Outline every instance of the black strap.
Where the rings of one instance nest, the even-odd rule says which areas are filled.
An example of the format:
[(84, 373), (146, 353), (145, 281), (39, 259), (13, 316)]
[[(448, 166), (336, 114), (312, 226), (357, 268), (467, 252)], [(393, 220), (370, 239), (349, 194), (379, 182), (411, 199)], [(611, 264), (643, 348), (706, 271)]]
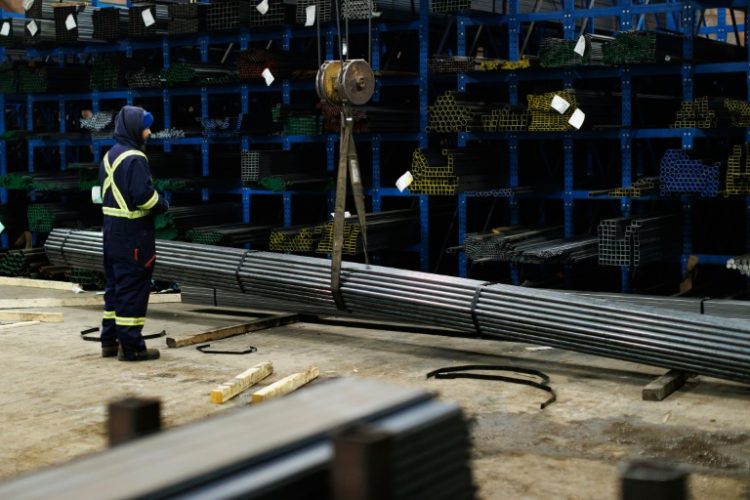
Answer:
[(471, 302), (470, 309), (471, 318), (476, 331), (478, 335), (481, 335), (480, 327), (476, 313), (476, 307), (480, 299), (482, 291), (486, 286), (494, 284), (494, 282), (488, 282), (490, 281), (479, 284), (476, 288)]
[(710, 298), (705, 297), (701, 299), (700, 304), (700, 313), (701, 315), (705, 314), (705, 302), (706, 302), (712, 299)]
[[(83, 341), (101, 342), (100, 336), (91, 336), (90, 334), (100, 331), (100, 327), (95, 327), (84, 330), (80, 332), (81, 338)], [(145, 340), (153, 339), (162, 337), (166, 335), (166, 331), (162, 329), (162, 331), (154, 334), (144, 335), (141, 337)]]
[(221, 354), (238, 355), (242, 355), (256, 352), (257, 348), (254, 346), (249, 346), (247, 349), (239, 351), (215, 350), (208, 350), (211, 344), (206, 344), (195, 347), (197, 350), (203, 353), (210, 354)]
[[(257, 250), (246, 250), (243, 254), (239, 262), (235, 272), (238, 285), (242, 294), (246, 293), (240, 275), (241, 270), (244, 264), (246, 259), (249, 254), (257, 252)], [(214, 305), (216, 305), (216, 291), (214, 288)]]
[[(550, 397), (540, 405), (540, 409), (544, 409), (551, 404), (556, 401), (556, 394), (549, 384), (550, 380), (549, 376), (539, 370), (520, 367), (505, 366), (497, 365), (461, 365), (463, 366), (445, 367), (429, 372), (426, 377), (440, 379), (455, 379), (459, 378), (502, 381), (517, 384), (530, 386), (544, 391), (550, 393)], [(539, 377), (541, 382), (531, 380), (495, 375), (472, 373), (464, 373), (472, 370), (495, 371), (506, 371), (525, 374)]]

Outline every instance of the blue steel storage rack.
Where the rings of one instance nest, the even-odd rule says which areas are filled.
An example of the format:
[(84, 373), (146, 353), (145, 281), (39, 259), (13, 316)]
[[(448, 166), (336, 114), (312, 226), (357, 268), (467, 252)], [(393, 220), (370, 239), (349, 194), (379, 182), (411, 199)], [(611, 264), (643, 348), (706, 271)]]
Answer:
[[(287, 26), (255, 32), (245, 28), (226, 34), (202, 34), (192, 37), (171, 38), (166, 36), (145, 40), (124, 40), (118, 43), (102, 44), (79, 44), (74, 46), (45, 49), (28, 48), (26, 52), (29, 58), (46, 57), (63, 64), (67, 57), (76, 57), (82, 62), (90, 55), (110, 53), (123, 53), (130, 58), (135, 50), (161, 50), (164, 68), (169, 68), (171, 48), (195, 46), (200, 50), (201, 62), (208, 62), (208, 50), (211, 45), (232, 43), (245, 51), (254, 40), (279, 40), (283, 50), (289, 50), (291, 39), (316, 37), (316, 29)], [(282, 103), (289, 105), (292, 91), (307, 90), (314, 92), (313, 82), (284, 80), (269, 87), (262, 84), (248, 84), (193, 88), (170, 88), (150, 90), (122, 90), (61, 94), (28, 94), (22, 98), (26, 104), (27, 128), (32, 130), (34, 103), (58, 101), (59, 113), (63, 118), (66, 103), (72, 101), (90, 101), (93, 113), (99, 111), (101, 102), (107, 100), (121, 100), (131, 104), (139, 97), (162, 98), (165, 129), (170, 127), (170, 101), (173, 96), (200, 95), (201, 117), (208, 118), (208, 95), (240, 95), (242, 113), (249, 111), (249, 95), (258, 92), (282, 92)], [(428, 93), (427, 66), (429, 37), (428, 0), (420, 0), (420, 13), (418, 18), (408, 22), (372, 22), (372, 67), (377, 72), (380, 68), (380, 34), (391, 31), (417, 31), (419, 39), (419, 75), (414, 78), (401, 77), (381, 79), (377, 83), (375, 101), (382, 86), (416, 86), (419, 92), (420, 130), (426, 129)], [(338, 136), (332, 133), (319, 136), (290, 135), (278, 136), (242, 136), (236, 139), (220, 139), (194, 137), (165, 140), (152, 140), (149, 144), (162, 145), (166, 151), (177, 145), (200, 146), (204, 177), (210, 175), (209, 152), (212, 145), (225, 143), (240, 144), (243, 150), (254, 144), (280, 144), (285, 150), (298, 143), (320, 143), (325, 145), (328, 171), (334, 170)], [(373, 211), (381, 211), (383, 197), (415, 195), (382, 185), (380, 158), (381, 145), (385, 142), (413, 142), (421, 147), (427, 147), (427, 134), (423, 131), (406, 134), (386, 133), (356, 134), (356, 141), (370, 144), (372, 156), (372, 187), (367, 193), (371, 198)], [(56, 140), (34, 139), (28, 141), (28, 172), (34, 169), (34, 151), (38, 148), (54, 146), (59, 148), (62, 169), (66, 163), (66, 147), (93, 146), (94, 161), (100, 160), (103, 149), (113, 144), (113, 140)], [(242, 220), (247, 223), (252, 221), (252, 201), (255, 196), (282, 196), (284, 225), (292, 224), (293, 199), (298, 193), (293, 191), (277, 192), (247, 187), (231, 193), (241, 195), (243, 209)], [(419, 195), (421, 243), (418, 247), (420, 268), (427, 271), (429, 264), (429, 208), (427, 195)], [(334, 44), (337, 33), (334, 23), (323, 26), (325, 59), (334, 59)], [(349, 33), (362, 33), (367, 31), (366, 23), (351, 22)], [(0, 176), (6, 172), (3, 141)], [(211, 195), (210, 189), (202, 189), (202, 200), (208, 200)], [(7, 203), (7, 191), (0, 191), (3, 203)], [(65, 132), (62, 118), (60, 132)], [(2, 241), (5, 249), (8, 245), (7, 239)], [(105, 3), (93, 1), (94, 6)], [(329, 193), (329, 205), (333, 201)]]
[[(574, 150), (578, 140), (617, 140), (621, 146), (621, 186), (629, 186), (633, 178), (633, 141), (641, 139), (678, 139), (684, 149), (691, 149), (695, 139), (711, 138), (727, 132), (699, 129), (631, 128), (631, 89), (633, 77), (675, 75), (681, 76), (683, 100), (693, 99), (693, 76), (705, 74), (745, 74), (748, 82), (748, 100), (750, 96), (750, 64), (743, 62), (725, 63), (585, 67), (507, 71), (496, 73), (458, 74), (455, 84), (457, 91), (465, 91), (470, 85), (499, 84), (507, 86), (510, 104), (518, 104), (520, 82), (531, 80), (562, 82), (563, 88), (573, 87), (578, 79), (617, 78), (622, 86), (622, 127), (618, 129), (559, 133), (458, 133), (458, 145), (469, 145), (476, 140), (498, 140), (507, 143), (509, 171), (507, 187), (519, 186), (519, 169), (523, 162), (519, 152), (520, 142), (553, 139), (562, 144), (564, 180), (558, 192), (543, 196), (562, 201), (565, 236), (573, 236), (573, 206), (588, 199), (588, 192), (576, 188), (573, 182)], [(573, 40), (577, 33), (576, 20), (588, 19), (587, 31), (593, 31), (598, 17), (617, 17), (620, 30), (645, 29), (645, 15), (664, 14), (666, 28), (692, 35), (696, 12), (709, 7), (718, 7), (716, 26), (700, 26), (700, 32), (722, 41), (732, 34), (736, 37), (747, 32), (747, 16), (743, 25), (731, 25), (726, 22), (729, 9), (747, 10), (748, 0), (718, 0), (714, 3), (689, 0), (669, 0), (659, 3), (629, 0), (618, 0), (613, 7), (579, 8), (573, 0), (562, 0), (562, 10), (551, 12), (519, 12), (519, 0), (508, 0), (508, 13), (501, 15), (455, 15), (450, 24), (456, 31), (456, 55), (466, 55), (468, 28), (476, 25), (505, 26), (507, 34), (506, 44), (508, 60), (519, 60), (523, 26), (533, 22), (559, 22), (566, 39)], [(430, 28), (429, 0), (420, 0), (419, 18), (412, 22), (373, 22), (373, 69), (380, 68), (379, 36), (387, 31), (412, 30), (419, 33), (419, 70), (417, 78), (381, 80), (377, 85), (417, 85), (419, 92), (420, 130), (413, 134), (358, 134), (357, 141), (368, 143), (372, 157), (372, 186), (368, 192), (374, 212), (381, 210), (383, 198), (393, 196), (415, 196), (419, 199), (421, 238), (419, 249), (421, 270), (429, 270), (429, 196), (412, 195), (384, 185), (381, 175), (381, 148), (385, 141), (411, 141), (426, 149), (428, 145), (427, 123), (429, 38)], [(66, 56), (77, 55), (81, 60), (91, 54), (117, 52), (132, 56), (134, 50), (148, 49), (161, 51), (165, 68), (169, 66), (171, 48), (190, 45), (199, 47), (202, 60), (206, 62), (210, 45), (233, 43), (245, 50), (254, 39), (277, 39), (287, 51), (293, 38), (315, 36), (315, 30), (288, 26), (258, 33), (245, 29), (229, 34), (204, 34), (189, 38), (172, 39), (164, 37), (141, 41), (126, 40), (115, 44), (96, 44), (48, 50), (27, 49), (30, 57), (48, 56), (61, 62)], [(62, 114), (67, 101), (89, 99), (95, 112), (103, 100), (119, 99), (131, 103), (141, 97), (162, 98), (165, 120), (164, 127), (169, 127), (170, 97), (189, 94), (200, 96), (202, 116), (207, 117), (209, 94), (240, 94), (243, 113), (248, 111), (250, 94), (257, 92), (281, 92), (283, 102), (289, 103), (292, 91), (312, 89), (312, 82), (284, 81), (270, 88), (254, 84), (189, 89), (133, 90), (56, 95), (28, 95), (26, 99), (29, 121), (35, 101), (58, 101)], [(333, 170), (338, 138), (334, 133), (320, 136), (243, 136), (235, 141), (245, 149), (254, 144), (279, 144), (288, 150), (295, 143), (320, 142), (326, 149), (328, 170)], [(281, 195), (283, 202), (285, 224), (291, 224), (295, 192), (277, 193), (246, 187), (241, 189), (244, 222), (252, 221), (252, 201), (255, 196)], [(176, 145), (200, 146), (204, 175), (210, 174), (208, 157), (211, 145), (225, 143), (224, 139), (186, 138), (157, 142), (167, 150)], [(458, 243), (463, 243), (469, 218), (466, 193), (456, 196), (458, 208)], [(52, 144), (60, 146), (61, 155), (65, 156), (65, 147), (90, 145), (85, 141), (40, 141), (29, 141), (29, 151)], [(681, 260), (684, 267), (692, 251), (692, 230), (689, 216), (685, 221)], [(334, 57), (335, 26), (327, 25), (324, 30), (326, 60)], [(519, 221), (518, 197), (512, 197), (507, 200), (511, 224)], [(699, 255), (703, 264), (724, 264), (727, 255)], [(5, 144), (0, 142), (0, 176), (7, 171)], [(93, 141), (95, 160), (112, 141)], [(458, 273), (464, 277), (467, 273), (466, 255), (458, 253)], [(634, 200), (622, 197), (619, 208), (623, 215), (629, 214)], [(629, 270), (624, 267), (621, 271), (621, 289), (630, 290)], [(683, 49), (687, 60), (692, 52), (692, 37), (685, 36)], [(682, 197), (682, 209), (688, 215), (692, 212), (691, 198)], [(750, 235), (750, 196), (745, 201), (749, 239)], [(749, 130), (737, 130), (738, 137), (750, 142)], [(520, 282), (519, 269), (511, 266), (512, 281)], [(352, 23), (351, 32), (365, 29), (361, 23)], [(7, 190), (0, 190), (0, 202), (7, 203)], [(205, 189), (201, 196), (207, 201), (212, 193)], [(6, 97), (0, 95), (0, 109), (4, 109)], [(4, 132), (4, 116), (0, 116), (0, 133)], [(29, 170), (33, 169), (33, 154), (29, 154)], [(2, 245), (7, 248), (7, 238), (3, 236)]]
[[(507, 85), (510, 105), (518, 105), (518, 83), (527, 80), (559, 80), (564, 88), (572, 88), (576, 80), (594, 78), (619, 78), (622, 90), (622, 128), (614, 130), (555, 133), (520, 132), (498, 133), (458, 133), (459, 147), (479, 139), (499, 139), (508, 143), (508, 187), (518, 187), (519, 167), (524, 163), (519, 157), (519, 140), (557, 139), (562, 141), (564, 178), (562, 189), (545, 197), (563, 201), (565, 237), (573, 237), (573, 209), (577, 200), (588, 199), (588, 191), (576, 190), (573, 181), (575, 142), (581, 140), (619, 139), (621, 150), (621, 186), (629, 186), (633, 179), (632, 143), (634, 139), (680, 139), (683, 149), (692, 149), (694, 139), (726, 136), (727, 130), (679, 129), (665, 128), (631, 129), (632, 78), (636, 76), (681, 75), (683, 100), (693, 100), (693, 75), (739, 73), (747, 75), (748, 97), (750, 101), (750, 65), (747, 60), (742, 62), (697, 64), (687, 62), (677, 65), (638, 65), (615, 67), (578, 67), (508, 71), (500, 73), (458, 74), (455, 88), (460, 92), (466, 91), (468, 85), (486, 83), (501, 83)], [(592, 29), (598, 17), (618, 17), (620, 31), (643, 29), (645, 14), (666, 14), (667, 28), (681, 30), (684, 36), (683, 51), (685, 59), (692, 60), (695, 12), (712, 7), (720, 7), (718, 15), (723, 17), (716, 26), (702, 27), (702, 34), (712, 34), (722, 42), (727, 39), (726, 8), (747, 10), (748, 1), (695, 2), (691, 0), (669, 1), (662, 3), (637, 3), (631, 0), (619, 0), (615, 7), (591, 8), (576, 7), (574, 0), (562, 0), (562, 10), (555, 12), (518, 12), (519, 0), (509, 0), (507, 15), (456, 16), (456, 55), (466, 56), (467, 27), (481, 25), (504, 25), (507, 30), (507, 52), (509, 61), (519, 61), (519, 42), (523, 34), (522, 23), (546, 21), (561, 23), (565, 40), (575, 40), (577, 33), (575, 20), (589, 19), (588, 28)], [(683, 272), (692, 253), (691, 198), (684, 196), (682, 200), (682, 209), (685, 216), (681, 260)], [(467, 194), (458, 194), (458, 241), (463, 244), (467, 225)], [(702, 264), (725, 265), (728, 255), (698, 255)], [(512, 196), (508, 200), (511, 224), (518, 224), (518, 199)], [(621, 291), (630, 291), (630, 270), (624, 266), (621, 270)], [(625, 197), (619, 202), (622, 216), (630, 215), (632, 199)], [(747, 248), (750, 248), (750, 197), (746, 197)], [(466, 277), (468, 265), (466, 256), (462, 251), (459, 255), (459, 274)], [(516, 265), (511, 265), (512, 280), (517, 285), (521, 275)], [(750, 142), (750, 129), (737, 129), (737, 135)], [(734, 34), (747, 32), (748, 20), (745, 16), (745, 25), (731, 28)]]

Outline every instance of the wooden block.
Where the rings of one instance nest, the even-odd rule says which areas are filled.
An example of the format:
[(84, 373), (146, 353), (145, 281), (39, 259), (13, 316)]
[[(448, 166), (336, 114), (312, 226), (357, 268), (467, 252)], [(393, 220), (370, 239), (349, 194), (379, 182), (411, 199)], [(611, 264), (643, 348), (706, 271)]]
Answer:
[[(85, 296), (62, 298), (15, 299), (6, 299), (0, 300), (0, 309), (48, 308), (57, 307), (73, 307), (82, 306), (103, 305), (104, 300), (103, 295), (89, 295)], [(177, 303), (182, 301), (180, 294), (152, 294), (149, 298), (149, 304)]]
[(9, 329), (25, 326), (29, 326), (38, 324), (41, 322), (39, 321), (22, 321), (24, 322), (19, 322), (7, 324), (4, 324), (0, 325), (0, 330), (4, 330)]
[(227, 382), (218, 386), (211, 391), (211, 402), (218, 404), (222, 404), (238, 395), (273, 373), (273, 367), (271, 362), (265, 361), (254, 366)]
[(53, 322), (58, 323), (63, 322), (64, 318), (63, 313), (57, 312), (43, 312), (21, 311), (10, 311), (0, 310), (0, 320), (17, 321)]
[(687, 374), (676, 370), (670, 370), (665, 374), (654, 380), (642, 389), (642, 399), (648, 401), (661, 401), (680, 388), (684, 385), (687, 378)]
[(251, 403), (258, 403), (276, 397), (282, 396), (292, 392), (315, 379), (319, 376), (319, 368), (313, 365), (304, 372), (296, 373), (288, 376), (264, 388), (259, 390), (252, 394)]
[(80, 286), (80, 285), (68, 282), (64, 282), (48, 280), (43, 280), (23, 278), (5, 277), (0, 277), (0, 285), (11, 286), (31, 287), (35, 288), (52, 289), (58, 290), (71, 291), (75, 288)]
[(249, 323), (245, 323), (207, 331), (195, 334), (182, 338), (175, 338), (169, 337), (166, 339), (168, 347), (172, 348), (176, 348), (219, 340), (263, 329), (281, 326), (297, 322), (300, 317), (296, 314), (283, 314), (261, 319)]

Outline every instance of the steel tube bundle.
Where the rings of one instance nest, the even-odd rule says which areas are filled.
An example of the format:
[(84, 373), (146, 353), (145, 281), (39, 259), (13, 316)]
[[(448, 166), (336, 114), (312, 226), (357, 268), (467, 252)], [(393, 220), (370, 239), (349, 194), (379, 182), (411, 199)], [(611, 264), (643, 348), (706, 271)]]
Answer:
[[(745, 321), (713, 317), (621, 303), (555, 291), (537, 290), (440, 275), (345, 262), (342, 272), (342, 294), (347, 308), (352, 314), (394, 320), (419, 321), (423, 323), (491, 337), (547, 345), (570, 350), (717, 377), (746, 383), (750, 382), (750, 324)], [(226, 292), (247, 294), (248, 305), (254, 305), (255, 299), (277, 301), (290, 307), (325, 314), (337, 312), (329, 285), (330, 260), (165, 241), (157, 241), (156, 277), (180, 280), (181, 284), (213, 288)], [(102, 241), (100, 233), (55, 229), (48, 239), (45, 247), (53, 264), (100, 270), (102, 266)]]

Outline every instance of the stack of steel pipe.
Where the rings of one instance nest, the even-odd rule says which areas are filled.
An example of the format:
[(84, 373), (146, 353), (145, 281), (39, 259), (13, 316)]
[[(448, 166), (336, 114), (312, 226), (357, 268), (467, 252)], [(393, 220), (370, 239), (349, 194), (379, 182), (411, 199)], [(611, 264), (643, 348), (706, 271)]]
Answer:
[(660, 164), (660, 195), (667, 196), (674, 194), (696, 193), (707, 198), (717, 197), (720, 193), (721, 181), (721, 163), (706, 164), (700, 159), (693, 159), (684, 151), (680, 149), (668, 149), (662, 158)]
[(155, 228), (163, 235), (169, 235), (169, 239), (173, 239), (193, 228), (210, 224), (218, 219), (228, 223), (231, 222), (238, 222), (241, 214), (241, 204), (230, 202), (221, 202), (219, 203), (206, 203), (198, 205), (184, 206), (171, 206), (168, 213), (156, 216), (155, 221)]
[(93, 27), (93, 39), (105, 41), (117, 41), (127, 28), (127, 20), (128, 10), (113, 7), (94, 9), (92, 13)]
[(750, 195), (750, 152), (746, 143), (742, 145), (734, 145), (732, 154), (728, 157), (725, 184), (725, 195)]
[[(419, 212), (415, 209), (404, 209), (365, 214), (368, 241), (367, 250), (371, 252), (386, 250), (392, 250), (397, 251), (414, 245), (419, 242)], [(364, 248), (362, 230), (357, 216), (352, 216), (345, 219), (343, 246), (343, 255), (359, 255), (364, 253)], [(326, 224), (323, 238), (315, 251), (319, 254), (329, 254), (333, 252), (333, 221)]]
[(411, 170), (414, 180), (410, 187), (410, 192), (434, 195), (453, 195), (458, 192), (493, 189), (497, 187), (499, 180), (496, 170), (492, 168), (492, 158), (496, 158), (496, 151), (491, 148), (460, 148), (458, 149), (444, 149), (440, 151), (416, 149), (413, 154)]
[(679, 229), (679, 219), (673, 215), (660, 215), (649, 217), (629, 217), (609, 219), (600, 221), (598, 228), (599, 238), (599, 264), (604, 265), (636, 267), (649, 262), (655, 262), (667, 259), (676, 254), (680, 240)]
[(23, 276), (36, 275), (41, 267), (49, 264), (48, 258), (44, 248), (36, 248), (16, 250), (11, 250), (0, 254), (0, 274), (11, 276)]
[(732, 258), (727, 261), (726, 266), (729, 269), (733, 269), (739, 271), (742, 275), (750, 277), (750, 253), (738, 256)]
[(428, 125), (428, 131), (441, 133), (481, 131), (485, 130), (485, 121), (483, 117), (492, 115), (493, 110), (500, 110), (506, 107), (506, 103), (487, 101), (479, 96), (462, 94), (450, 91), (437, 97), (433, 105), (428, 107), (429, 120)]
[(277, 226), (269, 225), (260, 226), (241, 223), (214, 225), (197, 227), (187, 231), (186, 236), (188, 240), (194, 243), (206, 244), (237, 247), (248, 243), (254, 249), (264, 249), (268, 248), (268, 243), (272, 230)]
[(294, 226), (274, 229), (269, 238), (269, 249), (273, 251), (296, 252), (313, 253), (317, 247), (323, 235), (324, 226), (318, 225), (313, 226), (309, 225), (298, 225)]
[[(387, 319), (412, 321), (418, 317), (422, 323), (501, 339), (521, 341), (750, 383), (750, 322), (726, 319), (613, 302), (554, 291), (532, 289), (426, 273), (344, 262), (341, 278), (341, 294), (346, 308), (353, 314), (375, 314)], [(174, 242), (157, 241), (155, 276), (187, 284), (247, 294), (249, 305), (255, 296), (286, 302), (293, 310), (299, 303), (319, 310), (320, 315), (336, 311), (330, 286), (330, 260), (325, 259)], [(102, 239), (99, 233), (58, 229), (50, 235), (45, 247), (53, 264), (102, 270)]]

